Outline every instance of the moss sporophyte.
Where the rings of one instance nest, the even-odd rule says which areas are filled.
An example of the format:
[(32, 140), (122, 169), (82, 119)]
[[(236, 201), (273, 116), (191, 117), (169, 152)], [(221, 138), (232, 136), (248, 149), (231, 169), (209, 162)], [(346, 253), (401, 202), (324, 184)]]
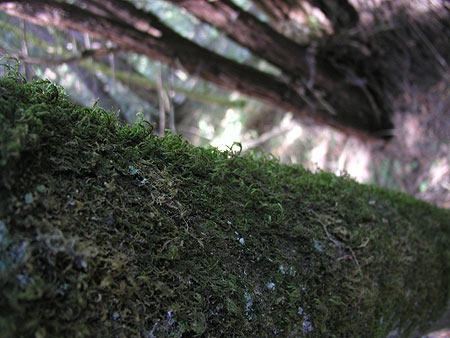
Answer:
[(5, 74), (0, 80), (0, 328), (2, 337), (285, 337), (385, 337), (394, 332), (405, 338), (419, 326), (439, 317), (445, 309), (449, 293), (449, 212), (414, 199), (404, 194), (357, 183), (347, 177), (339, 177), (323, 172), (313, 174), (300, 166), (284, 166), (271, 156), (241, 155), (239, 145), (223, 152), (213, 148), (195, 148), (178, 135), (155, 136), (149, 123), (140, 120), (133, 126), (119, 124), (114, 115), (100, 108), (80, 108), (69, 102), (63, 89), (47, 80), (28, 82), (17, 72), (17, 65), (7, 66), (3, 59)]

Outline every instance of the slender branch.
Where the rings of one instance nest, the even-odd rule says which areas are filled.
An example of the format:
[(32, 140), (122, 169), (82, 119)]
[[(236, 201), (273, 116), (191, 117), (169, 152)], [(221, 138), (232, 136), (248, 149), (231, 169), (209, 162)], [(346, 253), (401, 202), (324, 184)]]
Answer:
[(243, 148), (243, 152), (244, 151), (257, 147), (262, 144), (276, 137), (284, 134), (291, 130), (294, 126), (294, 122), (293, 124), (292, 122), (285, 126), (279, 126), (275, 127), (269, 131), (262, 134), (257, 138), (253, 140), (251, 140), (242, 144)]
[(89, 49), (82, 51), (80, 55), (73, 56), (61, 59), (47, 59), (32, 57), (23, 54), (13, 53), (4, 49), (0, 48), (0, 51), (4, 54), (16, 57), (25, 63), (36, 64), (44, 66), (55, 66), (63, 64), (67, 64), (76, 63), (83, 60), (91, 58), (99, 58), (111, 53), (119, 51), (121, 49), (113, 47), (115, 48), (107, 48)]

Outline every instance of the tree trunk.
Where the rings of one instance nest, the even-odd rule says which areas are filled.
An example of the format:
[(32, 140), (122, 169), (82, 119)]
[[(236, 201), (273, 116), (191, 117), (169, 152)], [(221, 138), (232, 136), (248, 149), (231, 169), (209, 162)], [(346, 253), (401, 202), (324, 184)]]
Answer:
[[(211, 18), (225, 9), (239, 16), (232, 22), (228, 21), (230, 13), (221, 14), (228, 24), (233, 24), (242, 29), (241, 35), (234, 31), (229, 33), (246, 47), (253, 41), (252, 50), (256, 50), (257, 54), (278, 66), (291, 77), (291, 81), (268, 74), (218, 55), (183, 38), (162, 23), (156, 16), (138, 9), (128, 2), (116, 0), (107, 2), (95, 1), (83, 1), (88, 5), (86, 9), (65, 3), (49, 1), (30, 0), (0, 4), (0, 9), (11, 15), (17, 16), (41, 25), (54, 25), (61, 28), (67, 28), (89, 33), (96, 37), (111, 40), (124, 50), (136, 52), (176, 67), (180, 67), (193, 75), (230, 90), (235, 90), (283, 109), (289, 110), (301, 116), (308, 116), (323, 124), (327, 124), (348, 132), (352, 132), (365, 137), (387, 138), (392, 125), (387, 113), (381, 111), (375, 100), (369, 100), (365, 92), (358, 86), (345, 84), (337, 70), (328, 61), (317, 59), (315, 69), (305, 47), (294, 44), (227, 1), (213, 2), (201, 2), (206, 6), (212, 6)], [(278, 57), (272, 50), (278, 51), (282, 57)], [(308, 78), (309, 83), (305, 84), (304, 78)], [(253, 35), (256, 29), (259, 35)], [(241, 14), (245, 20), (240, 19)]]

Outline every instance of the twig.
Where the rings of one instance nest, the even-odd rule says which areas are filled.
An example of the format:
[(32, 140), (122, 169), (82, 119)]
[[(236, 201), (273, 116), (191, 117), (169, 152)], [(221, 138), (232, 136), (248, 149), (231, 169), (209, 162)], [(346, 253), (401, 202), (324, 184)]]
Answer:
[(361, 275), (362, 275), (362, 271), (359, 264), (358, 260), (352, 248), (344, 243), (333, 238), (327, 229), (326, 224), (323, 223), (321, 219), (321, 215), (317, 214), (318, 213), (313, 212), (315, 215), (317, 219), (322, 226), (326, 235), (330, 241), (331, 241), (340, 249), (344, 248), (349, 250), (360, 274)]
[(12, 53), (4, 49), (0, 49), (1, 52), (17, 58), (25, 63), (38, 64), (44, 66), (54, 66), (64, 64), (75, 63), (85, 59), (92, 58), (98, 58), (111, 53), (117, 52), (120, 48), (114, 47), (112, 48), (107, 48), (89, 49), (85, 50), (79, 55), (57, 60), (51, 59), (47, 59), (31, 57), (23, 54)]

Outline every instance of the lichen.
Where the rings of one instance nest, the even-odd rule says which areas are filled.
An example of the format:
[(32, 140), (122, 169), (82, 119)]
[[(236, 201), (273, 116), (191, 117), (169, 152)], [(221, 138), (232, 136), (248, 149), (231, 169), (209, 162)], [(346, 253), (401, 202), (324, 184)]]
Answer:
[(46, 80), (28, 83), (11, 65), (0, 81), (0, 331), (3, 337), (189, 337), (244, 337), (387, 337), (392, 331), (405, 338), (418, 326), (437, 318), (446, 308), (450, 287), (449, 211), (440, 209), (401, 193), (357, 183), (345, 176), (339, 177), (323, 172), (313, 174), (298, 165), (282, 165), (270, 155), (242, 155), (238, 144), (223, 152), (213, 148), (197, 148), (184, 141), (180, 135), (155, 136), (150, 125), (142, 120), (134, 126), (121, 125), (113, 114), (98, 108), (79, 108), (68, 101), (63, 89)]

